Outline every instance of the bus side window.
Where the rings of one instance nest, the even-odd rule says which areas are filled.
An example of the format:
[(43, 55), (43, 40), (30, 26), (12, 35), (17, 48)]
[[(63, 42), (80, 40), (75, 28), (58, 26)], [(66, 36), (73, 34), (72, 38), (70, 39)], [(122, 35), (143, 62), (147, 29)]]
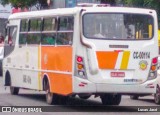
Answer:
[(59, 17), (58, 30), (62, 31), (65, 30), (73, 30), (74, 20), (73, 16), (68, 16), (64, 17)]
[(27, 42), (27, 34), (20, 34), (19, 37), (19, 44), (26, 44)]
[(57, 45), (72, 45), (73, 33), (58, 33), (57, 38)]
[(34, 19), (29, 19), (29, 21), (28, 25), (29, 23), (28, 32), (26, 30), (25, 32), (27, 35), (28, 36), (24, 38), (26, 39), (27, 38), (26, 42), (28, 42), (26, 43), (30, 45), (31, 44), (39, 45), (41, 42), (41, 37), (42, 23), (42, 19), (41, 18), (38, 18)]
[(56, 34), (52, 33), (43, 33), (42, 35), (41, 44), (44, 45), (55, 45)]
[(42, 33), (41, 44), (44, 45), (55, 45), (55, 43), (57, 35), (56, 33), (57, 29), (57, 18), (53, 17), (47, 17), (49, 18), (44, 18), (42, 28)]
[(27, 37), (29, 26), (29, 19), (22, 19), (21, 22), (20, 29), (19, 40), (19, 44), (22, 45), (27, 43)]
[(72, 16), (62, 16), (64, 17), (59, 17), (58, 22), (58, 26), (57, 37), (56, 44), (59, 45), (72, 45), (73, 37), (73, 33), (74, 21), (74, 17)]

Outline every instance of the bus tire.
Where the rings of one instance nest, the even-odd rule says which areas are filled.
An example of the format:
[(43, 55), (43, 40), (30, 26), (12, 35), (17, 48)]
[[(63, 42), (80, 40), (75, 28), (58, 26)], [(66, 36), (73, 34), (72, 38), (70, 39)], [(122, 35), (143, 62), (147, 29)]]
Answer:
[(58, 104), (58, 96), (55, 94), (50, 92), (50, 88), (48, 80), (45, 87), (46, 89), (45, 88), (46, 92), (46, 102), (51, 105), (56, 104)]
[(19, 88), (17, 87), (10, 86), (10, 93), (13, 95), (18, 95), (19, 91)]
[(64, 96), (60, 95), (50, 92), (50, 87), (48, 82), (47, 80), (46, 87), (46, 102), (51, 105), (61, 105), (59, 104), (64, 105), (67, 103), (68, 97), (69, 96)]
[(154, 94), (154, 99), (155, 103), (159, 105), (160, 103), (160, 89), (157, 85), (156, 92), (156, 94)]
[(105, 94), (101, 96), (100, 97), (103, 105), (119, 105), (121, 101), (121, 95), (119, 94)]
[(134, 100), (138, 100), (139, 96), (137, 95), (132, 95), (131, 94), (130, 99)]
[(79, 96), (81, 99), (85, 99), (85, 100), (90, 98), (92, 96), (90, 95), (83, 96), (79, 95)]

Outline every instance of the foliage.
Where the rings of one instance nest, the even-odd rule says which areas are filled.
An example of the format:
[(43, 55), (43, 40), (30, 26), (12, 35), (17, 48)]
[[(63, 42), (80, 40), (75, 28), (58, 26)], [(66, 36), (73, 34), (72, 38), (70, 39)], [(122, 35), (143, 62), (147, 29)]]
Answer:
[(116, 5), (116, 0), (101, 0), (101, 3), (107, 3), (112, 5)]
[(130, 6), (139, 7), (152, 8), (158, 10), (159, 10), (159, 7), (158, 7), (160, 4), (160, 0), (124, 0), (126, 5)]
[(159, 23), (160, 21), (160, 0), (101, 0), (101, 3), (108, 3), (112, 5), (119, 4), (123, 4), (124, 6), (135, 7), (147, 8), (154, 9), (157, 11), (159, 19)]
[(35, 5), (36, 7), (37, 5), (37, 9), (43, 9), (48, 7), (47, 2), (47, 0), (0, 0), (0, 2), (3, 6), (4, 5), (11, 3), (12, 6), (16, 8), (18, 7), (23, 8), (27, 8), (25, 7), (29, 8)]
[(148, 8), (155, 9), (157, 11), (159, 19), (159, 23), (160, 21), (160, 6), (159, 8), (160, 4), (160, 0), (123, 0), (123, 1), (126, 6), (137, 7)]

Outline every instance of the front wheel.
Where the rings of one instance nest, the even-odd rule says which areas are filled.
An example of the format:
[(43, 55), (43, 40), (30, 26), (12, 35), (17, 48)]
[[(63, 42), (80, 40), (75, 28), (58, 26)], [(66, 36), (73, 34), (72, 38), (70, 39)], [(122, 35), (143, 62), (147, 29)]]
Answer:
[(10, 86), (10, 93), (13, 95), (18, 95), (19, 91), (19, 88), (17, 87)]
[(119, 94), (105, 94), (101, 96), (100, 97), (103, 105), (119, 105), (121, 101), (121, 95)]
[(160, 88), (158, 86), (156, 89), (156, 94), (154, 94), (154, 100), (156, 104), (160, 104)]

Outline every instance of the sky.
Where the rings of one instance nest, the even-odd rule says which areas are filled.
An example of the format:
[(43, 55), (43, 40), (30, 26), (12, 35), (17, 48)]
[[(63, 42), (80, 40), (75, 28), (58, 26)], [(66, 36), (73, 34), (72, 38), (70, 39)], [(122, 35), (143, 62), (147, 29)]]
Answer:
[(10, 5), (8, 5), (4, 6), (0, 4), (0, 18), (8, 18), (12, 11), (12, 9)]

